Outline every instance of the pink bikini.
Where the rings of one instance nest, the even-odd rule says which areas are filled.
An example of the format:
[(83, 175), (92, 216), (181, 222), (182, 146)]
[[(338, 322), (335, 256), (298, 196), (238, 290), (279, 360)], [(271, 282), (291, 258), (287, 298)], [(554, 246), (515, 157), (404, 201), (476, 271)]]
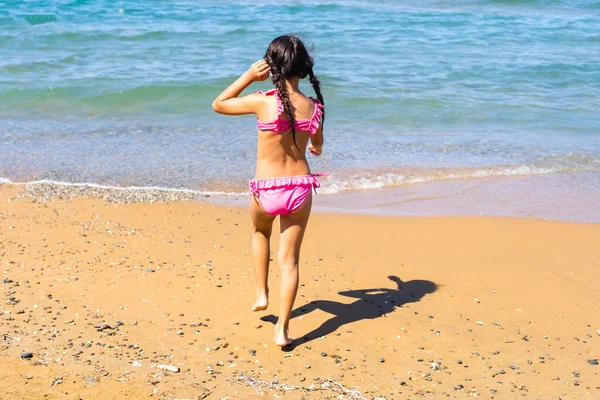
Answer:
[[(270, 215), (289, 215), (298, 209), (304, 202), (309, 195), (311, 190), (321, 186), (315, 176), (325, 176), (329, 174), (313, 174), (309, 175), (249, 180), (249, 188), (259, 201), (263, 209)], [(278, 118), (271, 122), (262, 122), (257, 120), (258, 129), (264, 131), (273, 131), (275, 135), (291, 130), (290, 121), (281, 119), (280, 115), (284, 112), (284, 108), (275, 88), (266, 92), (259, 91), (259, 93), (269, 96), (275, 96), (277, 100)], [(296, 130), (307, 130), (312, 137), (317, 131), (321, 122), (323, 105), (316, 99), (310, 97), (315, 106), (311, 119), (306, 120), (298, 119), (294, 121)]]
[[(284, 111), (284, 107), (279, 97), (276, 89), (273, 89), (266, 92), (259, 91), (258, 93), (268, 96), (275, 96), (277, 100), (278, 113), (278, 117), (275, 121), (269, 122), (262, 122), (257, 119), (258, 129), (264, 131), (272, 130), (275, 135), (282, 131), (285, 132), (291, 129), (290, 121), (282, 119), (279, 117)], [(308, 97), (313, 101), (315, 105), (312, 117), (308, 120), (298, 119), (295, 120), (295, 128), (298, 130), (307, 130), (311, 136), (315, 134), (320, 126), (323, 106), (316, 98)]]

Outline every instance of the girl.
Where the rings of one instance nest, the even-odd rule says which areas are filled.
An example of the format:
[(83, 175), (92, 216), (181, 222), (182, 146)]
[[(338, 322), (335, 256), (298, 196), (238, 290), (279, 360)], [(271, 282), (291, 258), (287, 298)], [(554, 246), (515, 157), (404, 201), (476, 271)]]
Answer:
[[(319, 183), (310, 170), (305, 154), (307, 148), (315, 156), (321, 155), (323, 143), (322, 127), (324, 118), (323, 101), (319, 81), (313, 73), (313, 61), (301, 40), (294, 36), (287, 35), (278, 37), (271, 42), (263, 59), (256, 62), (247, 71), (216, 98), (212, 105), (214, 111), (227, 115), (256, 114), (258, 127), (257, 159), (255, 177), (248, 183), (253, 196), (250, 202), (250, 211), (253, 231), (252, 242), (252, 256), (256, 274), (257, 296), (252, 311), (266, 310), (268, 303), (268, 275), (270, 252), (270, 238), (274, 219), (280, 215), (280, 243), (277, 259), (281, 273), (280, 292), (280, 313), (275, 328), (275, 342), (280, 346), (289, 346), (292, 342), (288, 335), (289, 320), (297, 292), (299, 276), (298, 268), (300, 248), (311, 210), (312, 200), (312, 189), (319, 187)], [(266, 81), (270, 73), (275, 89), (239, 97), (240, 93), (254, 81)], [(299, 80), (308, 77), (319, 100), (305, 96), (299, 89)]]

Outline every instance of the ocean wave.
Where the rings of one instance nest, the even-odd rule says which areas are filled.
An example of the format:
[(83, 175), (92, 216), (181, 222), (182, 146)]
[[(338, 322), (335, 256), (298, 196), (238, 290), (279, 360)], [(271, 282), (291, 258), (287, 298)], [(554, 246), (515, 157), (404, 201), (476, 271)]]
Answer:
[[(317, 190), (321, 194), (332, 195), (343, 192), (379, 190), (389, 188), (424, 184), (438, 181), (467, 180), (493, 178), (512, 178), (560, 174), (575, 174), (589, 172), (600, 174), (600, 161), (596, 159), (585, 161), (592, 163), (586, 168), (577, 167), (574, 158), (572, 165), (550, 166), (545, 167), (531, 165), (499, 166), (445, 169), (423, 168), (398, 168), (394, 170), (340, 170), (332, 172), (330, 176), (321, 178), (321, 187)], [(207, 197), (236, 197), (249, 195), (246, 184), (220, 182), (212, 187), (194, 188), (178, 188), (158, 186), (119, 186), (85, 182), (70, 182), (46, 179), (27, 181), (16, 181), (6, 178), (0, 178), (0, 183), (27, 187), (29, 192), (41, 198), (87, 196), (98, 197), (113, 201), (136, 202), (168, 201), (201, 199)], [(213, 190), (217, 186), (228, 190)]]
[[(210, 100), (216, 91), (215, 86), (211, 84), (166, 85), (148, 85), (122, 89), (118, 91), (97, 87), (72, 87), (68, 86), (33, 89), (23, 88), (6, 88), (0, 91), (0, 115), (17, 115), (24, 116), (53, 115), (54, 117), (107, 115), (124, 115), (129, 116), (162, 113), (170, 115), (197, 110), (200, 106), (210, 110)], [(39, 65), (56, 68), (55, 64), (43, 63)]]
[(197, 200), (212, 197), (224, 197), (241, 196), (239, 192), (208, 191), (177, 188), (170, 188), (143, 186), (131, 186), (123, 187), (90, 183), (74, 183), (61, 181), (43, 180), (16, 182), (6, 178), (0, 178), (0, 184), (24, 186), (27, 195), (37, 200), (44, 201), (55, 198), (61, 199), (79, 197), (86, 197), (99, 198), (109, 202), (118, 203), (143, 203)]
[(122, 186), (104, 185), (95, 183), (81, 182), (77, 183), (42, 179), (42, 180), (25, 181), (21, 182), (12, 180), (7, 178), (0, 177), (0, 184), (7, 184), (21, 186), (33, 186), (38, 185), (71, 187), (76, 188), (85, 188), (103, 190), (128, 191), (151, 191), (181, 193), (200, 197), (215, 196), (238, 196), (241, 192), (212, 191), (208, 190), (198, 190), (182, 188), (171, 188), (155, 186)]
[(438, 181), (461, 180), (492, 178), (510, 178), (556, 174), (593, 172), (600, 173), (600, 161), (597, 157), (574, 154), (549, 157), (541, 159), (535, 164), (525, 165), (477, 167), (446, 168), (442, 169), (432, 168), (408, 168), (402, 169), (398, 168), (388, 171), (373, 170), (369, 171), (338, 171), (332, 174), (319, 191), (324, 194), (333, 194), (350, 191), (365, 191), (427, 183)]
[(48, 23), (57, 21), (57, 19), (56, 15), (52, 14), (28, 14), (24, 15), (20, 15), (19, 17), (23, 18), (25, 21), (32, 25), (36, 25)]

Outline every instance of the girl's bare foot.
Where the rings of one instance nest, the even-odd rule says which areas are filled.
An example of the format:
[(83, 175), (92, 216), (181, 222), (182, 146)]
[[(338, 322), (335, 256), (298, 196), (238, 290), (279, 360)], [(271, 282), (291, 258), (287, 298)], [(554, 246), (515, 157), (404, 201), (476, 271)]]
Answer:
[(252, 307), (252, 311), (259, 311), (266, 310), (268, 306), (268, 294), (266, 293), (257, 293), (257, 297), (255, 302), (253, 306)]
[(275, 343), (279, 346), (283, 347), (291, 345), (293, 341), (288, 335), (288, 331), (287, 327), (284, 328), (279, 326), (279, 324), (276, 324), (275, 327), (274, 337)]

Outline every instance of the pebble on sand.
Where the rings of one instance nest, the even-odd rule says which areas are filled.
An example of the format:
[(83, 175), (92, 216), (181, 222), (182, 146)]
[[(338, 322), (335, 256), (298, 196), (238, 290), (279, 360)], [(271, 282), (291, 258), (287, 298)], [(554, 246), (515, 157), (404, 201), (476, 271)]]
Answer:
[(588, 363), (591, 365), (598, 365), (599, 363), (598, 359), (591, 359), (587, 361), (589, 362)]
[(29, 359), (33, 358), (33, 353), (29, 352), (25, 352), (21, 353), (20, 357), (23, 359)]
[(180, 371), (180, 368), (176, 366), (168, 365), (157, 365), (157, 369), (165, 370), (168, 371), (176, 373)]

